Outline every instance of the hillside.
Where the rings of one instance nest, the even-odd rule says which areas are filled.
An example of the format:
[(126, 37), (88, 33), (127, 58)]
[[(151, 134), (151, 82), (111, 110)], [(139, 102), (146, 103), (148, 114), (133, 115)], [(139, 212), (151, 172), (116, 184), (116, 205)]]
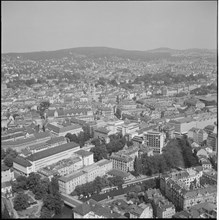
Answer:
[(153, 50), (143, 51), (117, 49), (113, 48), (103, 47), (79, 47), (77, 48), (65, 49), (53, 51), (27, 52), (29, 53), (9, 53), (3, 54), (3, 56), (7, 55), (11, 57), (21, 57), (25, 59), (36, 60), (55, 59), (59, 59), (65, 57), (79, 56), (80, 55), (93, 58), (106, 57), (108, 58), (113, 57), (117, 57), (136, 60), (149, 60), (153, 59), (166, 58), (170, 57), (175, 54), (187, 54), (195, 53), (195, 54), (199, 53), (203, 55), (203, 53), (210, 54), (214, 55), (214, 52), (210, 50), (202, 49), (177, 50), (172, 49), (168, 48), (158, 48)]

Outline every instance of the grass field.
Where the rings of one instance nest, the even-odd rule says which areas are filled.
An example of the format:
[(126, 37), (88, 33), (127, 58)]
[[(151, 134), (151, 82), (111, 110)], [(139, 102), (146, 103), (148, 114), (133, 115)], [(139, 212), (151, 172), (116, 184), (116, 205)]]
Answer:
[(35, 218), (35, 215), (38, 209), (38, 205), (34, 205), (36, 206), (32, 206), (31, 208), (27, 208), (26, 210), (21, 211), (17, 211), (17, 212), (19, 216), (20, 217), (27, 217), (32, 218), (30, 217)]

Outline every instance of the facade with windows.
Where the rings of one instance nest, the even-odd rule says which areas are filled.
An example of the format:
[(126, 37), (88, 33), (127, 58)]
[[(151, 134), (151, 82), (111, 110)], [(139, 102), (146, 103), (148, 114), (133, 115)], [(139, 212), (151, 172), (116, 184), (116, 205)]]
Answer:
[[(202, 172), (200, 169), (200, 176), (195, 175), (197, 176), (190, 177), (190, 175), (185, 178), (185, 181), (177, 181), (177, 179), (169, 175), (165, 175), (161, 177), (160, 182), (160, 188), (161, 190), (164, 194), (175, 206), (176, 207), (182, 210), (190, 208), (190, 207), (200, 203), (209, 202), (216, 203), (217, 193), (217, 186), (215, 185), (210, 185), (206, 187), (201, 187), (198, 181), (194, 180), (202, 176)], [(192, 182), (192, 178), (194, 179)], [(190, 184), (187, 183), (190, 182)]]
[(153, 131), (146, 131), (148, 132), (144, 132), (144, 141), (147, 147), (148, 147), (153, 150), (153, 153), (157, 153), (161, 154), (162, 152), (162, 150), (164, 146), (165, 134), (161, 132)]
[(86, 166), (73, 173), (66, 176), (64, 176), (60, 177), (58, 181), (61, 193), (69, 194), (73, 192), (74, 191), (76, 186), (84, 184), (88, 182), (94, 181), (97, 176), (102, 176), (106, 174), (112, 167), (112, 162), (105, 159), (103, 159), (96, 163), (94, 163), (88, 166)]
[(48, 166), (57, 162), (61, 160), (69, 158), (74, 155), (76, 151), (80, 150), (80, 146), (73, 142), (72, 142), (61, 145), (42, 151), (33, 154), (25, 158), (21, 157), (15, 158), (15, 160), (12, 166), (20, 172), (26, 174), (24, 175), (29, 175), (30, 172), (36, 172), (44, 167)]

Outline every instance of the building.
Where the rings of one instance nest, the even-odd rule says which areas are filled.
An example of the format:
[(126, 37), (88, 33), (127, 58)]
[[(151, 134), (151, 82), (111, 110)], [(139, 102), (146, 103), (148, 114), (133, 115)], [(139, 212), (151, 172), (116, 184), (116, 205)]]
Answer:
[(4, 163), (2, 163), (1, 168), (1, 180), (2, 184), (4, 182), (10, 182), (8, 181), (14, 180), (14, 173), (13, 168), (11, 168), (7, 167)]
[(15, 169), (19, 172), (24, 174), (28, 176), (30, 172), (36, 172), (46, 166), (48, 166), (57, 162), (61, 160), (69, 158), (74, 155), (76, 151), (80, 150), (80, 146), (73, 142), (69, 142), (71, 143), (68, 143), (51, 148), (33, 154), (25, 158), (21, 157), (18, 157), (14, 159), (13, 165), (14, 169)]
[(192, 118), (188, 117), (189, 118), (184, 118), (180, 119), (170, 120), (168, 123), (168, 125), (173, 126), (175, 128), (175, 132), (179, 133), (180, 134), (184, 134), (188, 133), (188, 131), (194, 127), (196, 128), (196, 123)]
[(95, 129), (94, 130), (94, 138), (99, 138), (97, 139), (105, 140), (107, 144), (108, 143), (110, 142), (109, 136), (111, 132), (104, 127), (100, 127)]
[(162, 152), (163, 146), (164, 148), (165, 135), (164, 133), (155, 131), (146, 131), (148, 132), (144, 132), (144, 141), (147, 147), (148, 147), (153, 150), (154, 155), (155, 154), (158, 153), (156, 154), (161, 154)]
[(7, 182), (2, 182), (1, 187), (1, 191), (3, 197), (4, 194), (7, 198), (12, 196), (12, 186), (10, 181), (5, 181)]
[[(209, 202), (215, 203), (216, 202), (217, 194), (217, 189), (216, 185), (211, 185), (204, 187), (202, 187), (199, 183), (200, 177), (202, 176), (203, 172), (203, 168), (200, 169), (200, 167), (195, 167), (197, 168), (189, 169), (192, 171), (190, 175), (187, 175), (190, 173), (183, 173), (179, 172), (172, 175), (173, 174), (167, 175), (163, 175), (160, 180), (160, 188), (163, 193), (178, 209), (183, 210), (190, 208), (192, 206), (200, 203)], [(196, 173), (193, 172), (195, 171)]]
[(111, 160), (113, 165), (113, 169), (116, 169), (121, 170), (125, 172), (133, 171), (134, 169), (134, 161), (135, 157), (138, 157), (138, 148), (136, 147), (129, 147), (129, 149), (126, 145), (122, 150), (115, 153), (112, 153), (111, 157), (110, 155), (110, 160)]
[(218, 139), (217, 134), (212, 133), (208, 135), (207, 140), (207, 145), (213, 148), (212, 149), (212, 150), (217, 152), (218, 148)]
[(109, 121), (106, 127), (106, 128), (114, 134), (121, 132), (122, 132), (122, 126), (124, 123), (124, 121), (122, 120), (118, 120), (114, 121), (116, 120), (113, 120)]
[(38, 133), (35, 133), (34, 136), (32, 136), (28, 138), (15, 140), (16, 141), (9, 141), (2, 143), (2, 148), (5, 149), (10, 148), (14, 149), (19, 152), (21, 152), (21, 150), (26, 148), (27, 147), (37, 144), (45, 143), (47, 141), (51, 139), (51, 134), (48, 132), (42, 132)]
[(78, 171), (69, 175), (61, 177), (58, 180), (59, 185), (59, 189), (61, 193), (69, 194), (74, 191), (74, 190), (77, 185), (81, 185), (86, 183), (86, 176), (83, 171)]
[(170, 139), (173, 139), (174, 137), (175, 127), (173, 126), (166, 125), (166, 127), (165, 125), (163, 129), (166, 134), (166, 137)]
[(39, 143), (36, 144), (31, 146), (26, 147), (25, 149), (31, 153), (31, 154), (44, 150), (54, 147), (67, 143), (67, 139), (65, 137), (61, 136), (59, 137), (53, 137), (44, 143), (43, 144)]
[(171, 203), (173, 202), (170, 202), (162, 196), (162, 197), (155, 198), (153, 201), (154, 213), (157, 218), (172, 218), (172, 217), (175, 213), (175, 206)]
[(101, 172), (100, 171), (101, 175), (99, 176), (103, 176), (104, 175), (109, 171), (113, 169), (113, 165), (112, 161), (105, 159), (103, 159), (101, 160), (97, 162), (96, 161), (96, 166), (97, 164), (100, 168)]
[(83, 150), (83, 149), (80, 150), (75, 152), (75, 153), (82, 161), (83, 166), (88, 166), (94, 163), (93, 156), (93, 152)]
[(136, 133), (139, 129), (139, 124), (137, 123), (132, 122), (130, 123), (127, 119), (124, 124), (121, 125), (122, 129), (122, 135), (125, 136), (123, 135), (128, 135), (132, 138), (138, 133)]
[(130, 215), (130, 218), (142, 218), (144, 219), (151, 218), (152, 220), (153, 216), (153, 209), (150, 203), (146, 204), (142, 204), (144, 203), (138, 205), (131, 205), (131, 210), (129, 211)]
[(54, 176), (57, 175), (63, 176), (68, 175), (82, 168), (83, 167), (83, 163), (82, 159), (76, 156), (73, 156), (73, 157), (59, 161), (58, 162), (45, 167), (39, 170), (38, 171), (38, 172), (41, 176), (46, 177), (50, 179)]
[(209, 171), (205, 170), (203, 173), (203, 174), (202, 178), (208, 181), (207, 182), (212, 185), (217, 184), (217, 172), (212, 170), (207, 170)]
[(145, 196), (148, 201), (152, 204), (153, 210), (153, 215), (158, 218), (172, 218), (172, 217), (175, 213), (175, 206), (170, 202), (166, 199), (164, 198), (159, 189), (149, 189), (145, 192)]
[(65, 136), (67, 133), (76, 134), (76, 135), (80, 133), (81, 132), (83, 132), (82, 126), (81, 126), (77, 124), (63, 125), (63, 124), (52, 122), (54, 123), (49, 123), (48, 122), (47, 127), (51, 132), (51, 133), (57, 136)]
[(20, 174), (20, 175), (24, 175), (29, 176), (30, 173), (33, 172), (34, 172), (33, 169), (32, 163), (30, 161), (23, 157), (20, 156), (16, 156), (18, 157), (14, 158), (13, 163), (13, 167), (14, 171)]
[(63, 193), (68, 194), (72, 193), (77, 185), (81, 185), (94, 180), (98, 176), (102, 176), (106, 174), (111, 168), (112, 170), (112, 162), (108, 161), (104, 159), (104, 160), (99, 161), (98, 163), (94, 163), (90, 165), (84, 167), (68, 175), (60, 177), (58, 181), (59, 183), (60, 191)]
[(202, 129), (194, 128), (194, 127), (189, 130), (187, 136), (188, 134), (188, 137), (193, 139), (196, 143), (201, 144), (205, 139), (206, 141), (208, 136), (207, 132)]
[(92, 218), (92, 219), (97, 218), (118, 218), (122, 217), (121, 215), (112, 211), (110, 210), (112, 209), (103, 206), (94, 200), (92, 199), (90, 199), (90, 200), (80, 205), (75, 208), (74, 207), (73, 215), (74, 213), (74, 218), (79, 219), (83, 218), (87, 219)]

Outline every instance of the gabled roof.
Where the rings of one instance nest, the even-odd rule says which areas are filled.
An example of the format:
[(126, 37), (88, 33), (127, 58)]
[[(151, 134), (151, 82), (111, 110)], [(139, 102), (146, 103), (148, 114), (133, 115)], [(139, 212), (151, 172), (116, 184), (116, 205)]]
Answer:
[(53, 144), (65, 141), (66, 140), (64, 136), (59, 136), (61, 137), (54, 137), (47, 141), (46, 140), (46, 144)]
[(91, 211), (91, 209), (89, 205), (85, 203), (84, 203), (80, 205), (75, 208), (74, 207), (74, 212), (75, 212), (81, 215), (82, 216), (84, 216)]
[[(75, 212), (83, 216), (84, 216), (90, 212), (92, 211), (93, 212), (97, 215), (99, 216), (103, 216), (109, 218), (115, 217), (114, 216), (113, 214), (115, 214), (115, 213), (111, 213), (111, 210), (109, 208), (105, 207), (104, 207), (100, 204), (94, 200), (92, 199), (91, 199), (85, 203), (82, 204), (78, 206), (74, 209), (74, 213)], [(114, 215), (116, 216), (118, 215)]]
[(50, 132), (38, 132), (40, 133), (35, 133), (34, 135), (36, 139), (41, 139), (52, 136), (50, 134)]
[(9, 141), (2, 143), (2, 146), (17, 146), (18, 145), (30, 143), (36, 140), (36, 138), (35, 137), (31, 137), (29, 138), (23, 139), (19, 139), (15, 141)]
[(31, 167), (32, 165), (28, 160), (20, 156), (17, 156), (17, 157), (13, 159), (15, 163), (16, 163), (24, 167)]

